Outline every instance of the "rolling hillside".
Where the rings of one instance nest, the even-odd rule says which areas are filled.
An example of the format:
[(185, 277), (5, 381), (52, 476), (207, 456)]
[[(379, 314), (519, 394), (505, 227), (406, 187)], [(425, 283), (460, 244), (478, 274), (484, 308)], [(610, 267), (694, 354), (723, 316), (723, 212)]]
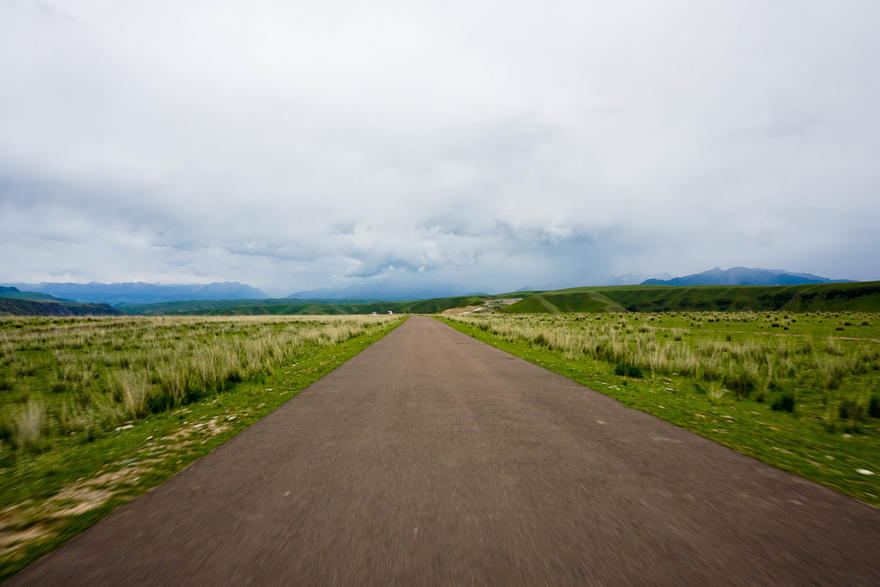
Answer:
[(814, 284), (786, 286), (679, 286), (653, 285), (576, 288), (535, 294), (501, 311), (516, 313), (564, 312), (673, 311), (730, 311), (745, 310), (762, 311), (777, 310), (800, 311), (880, 311), (880, 281), (869, 282)]
[(109, 305), (103, 304), (92, 304), (78, 303), (37, 292), (21, 291), (17, 288), (0, 286), (0, 316), (17, 315), (64, 316), (99, 315), (115, 315), (120, 313)]
[(572, 312), (621, 312), (626, 310), (613, 300), (597, 291), (570, 291), (564, 290), (560, 292), (547, 292), (534, 294), (508, 307), (501, 311), (517, 313), (549, 313)]
[(56, 301), (49, 301), (28, 299), (0, 298), (0, 316), (6, 315), (21, 316), (81, 316), (90, 315), (101, 316), (122, 314), (118, 310), (106, 304), (92, 304)]
[(74, 300), (71, 300), (60, 298), (44, 293), (29, 291), (22, 291), (15, 287), (0, 286), (0, 298), (26, 300), (38, 300), (62, 302), (71, 302)]
[(665, 285), (601, 286), (539, 292), (517, 292), (489, 295), (464, 296), (405, 301), (267, 299), (253, 300), (203, 300), (124, 306), (117, 308), (126, 314), (139, 315), (178, 314), (220, 315), (336, 314), (403, 313), (438, 313), (451, 308), (478, 306), (491, 299), (521, 297), (521, 301), (499, 310), (503, 312), (524, 313), (661, 311), (705, 310), (709, 311), (766, 310), (809, 311), (821, 310), (842, 311), (880, 311), (880, 282), (809, 284), (787, 286), (671, 286)]

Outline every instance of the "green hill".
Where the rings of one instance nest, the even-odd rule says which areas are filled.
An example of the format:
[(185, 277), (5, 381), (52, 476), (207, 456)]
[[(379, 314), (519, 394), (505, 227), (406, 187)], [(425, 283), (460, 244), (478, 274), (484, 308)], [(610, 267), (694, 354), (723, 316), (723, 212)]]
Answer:
[(0, 315), (16, 315), (63, 316), (100, 315), (115, 315), (121, 313), (107, 304), (97, 304), (79, 303), (36, 292), (22, 291), (14, 287), (0, 286)]
[(0, 298), (9, 299), (32, 300), (40, 300), (62, 302), (74, 302), (71, 300), (57, 297), (43, 293), (28, 291), (22, 291), (15, 287), (0, 286)]
[(868, 282), (808, 284), (788, 286), (681, 286), (653, 285), (577, 288), (539, 293), (528, 297), (502, 310), (514, 313), (596, 312), (616, 312), (623, 311), (646, 312), (681, 311), (763, 311), (776, 310), (799, 311), (880, 311), (880, 281)]
[(99, 315), (117, 315), (121, 312), (106, 304), (93, 304), (69, 302), (26, 299), (20, 299), (0, 297), (0, 315), (27, 316), (70, 316)]
[(597, 291), (564, 291), (558, 292), (545, 292), (532, 295), (500, 311), (515, 313), (549, 313), (572, 312), (621, 312), (626, 310), (613, 300)]

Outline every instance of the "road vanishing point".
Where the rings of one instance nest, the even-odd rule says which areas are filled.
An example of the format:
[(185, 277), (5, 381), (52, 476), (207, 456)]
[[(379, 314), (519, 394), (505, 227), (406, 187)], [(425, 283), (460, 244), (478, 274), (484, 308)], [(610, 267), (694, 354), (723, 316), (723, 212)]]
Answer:
[(176, 476), (125, 506), (11, 579), (11, 584), (68, 585), (296, 584), (399, 585), (442, 584), (696, 584), (880, 584), (880, 512), (862, 503), (738, 453), (471, 338), (429, 317), (413, 317), (384, 338)]

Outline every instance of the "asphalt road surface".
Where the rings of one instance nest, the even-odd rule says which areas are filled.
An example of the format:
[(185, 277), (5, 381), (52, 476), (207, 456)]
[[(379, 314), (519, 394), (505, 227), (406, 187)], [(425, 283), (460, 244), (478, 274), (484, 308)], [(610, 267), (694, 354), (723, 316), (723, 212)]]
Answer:
[(12, 584), (554, 584), (880, 584), (880, 511), (739, 454), (472, 339), (430, 318), (413, 318), (386, 337), (166, 483), (134, 501), (12, 579)]

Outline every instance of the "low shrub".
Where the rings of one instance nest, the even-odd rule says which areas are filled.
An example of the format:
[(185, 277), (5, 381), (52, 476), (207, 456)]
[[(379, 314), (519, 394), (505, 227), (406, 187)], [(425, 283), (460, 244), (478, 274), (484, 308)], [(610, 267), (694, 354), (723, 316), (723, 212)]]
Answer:
[(642, 370), (638, 367), (630, 364), (618, 364), (615, 368), (615, 375), (634, 378), (643, 378), (643, 374)]
[(782, 411), (793, 412), (796, 402), (794, 396), (789, 393), (785, 393), (776, 397), (771, 405), (771, 409), (775, 411)]
[(851, 399), (843, 399), (839, 405), (839, 415), (840, 419), (849, 421), (854, 423), (864, 419), (865, 411), (865, 406), (859, 401)]
[(722, 380), (723, 385), (734, 392), (737, 398), (744, 399), (750, 396), (756, 385), (755, 378), (751, 373), (743, 369), (727, 375)]
[(11, 439), (15, 447), (31, 452), (40, 452), (44, 445), (43, 431), (46, 423), (46, 414), (44, 406), (38, 402), (28, 401), (26, 405), (19, 409), (12, 419)]
[(880, 395), (875, 394), (870, 397), (868, 409), (868, 415), (873, 418), (880, 418)]

